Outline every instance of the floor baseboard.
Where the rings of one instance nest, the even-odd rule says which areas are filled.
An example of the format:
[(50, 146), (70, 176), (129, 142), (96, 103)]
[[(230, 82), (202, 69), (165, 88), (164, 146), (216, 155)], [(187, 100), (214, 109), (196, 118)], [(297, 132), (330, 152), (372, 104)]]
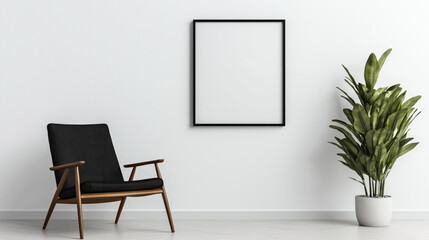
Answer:
[[(335, 220), (350, 220), (355, 219), (355, 215), (354, 211), (317, 211), (305, 210), (301, 211), (293, 210), (254, 210), (246, 211), (242, 210), (238, 211), (230, 210), (231, 211), (219, 210), (202, 211), (177, 210), (172, 212), (174, 219), (193, 220), (246, 220)], [(120, 219), (138, 220), (167, 219), (166, 214), (164, 210), (124, 210)], [(26, 211), (21, 210), (17, 211), (0, 211), (0, 220), (14, 220), (22, 219), (31, 220), (44, 219), (47, 211), (36, 210)], [(398, 220), (416, 220), (429, 219), (429, 211), (393, 211), (393, 219)], [(92, 210), (85, 211), (84, 209), (83, 213), (84, 219), (93, 219), (114, 220), (116, 215), (116, 210), (100, 210), (96, 211)], [(59, 210), (53, 212), (51, 219), (76, 219), (76, 211), (70, 210)]]

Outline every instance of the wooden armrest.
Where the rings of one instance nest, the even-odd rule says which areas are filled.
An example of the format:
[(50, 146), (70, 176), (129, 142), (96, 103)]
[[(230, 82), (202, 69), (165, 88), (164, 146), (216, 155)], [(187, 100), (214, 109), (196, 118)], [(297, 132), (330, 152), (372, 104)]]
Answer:
[(51, 171), (55, 171), (67, 168), (70, 168), (78, 166), (85, 164), (85, 161), (77, 161), (79, 162), (75, 162), (67, 164), (66, 164), (55, 166), (50, 168)]
[(129, 164), (124, 165), (125, 168), (136, 167), (150, 164), (154, 164), (164, 162), (164, 159), (158, 159), (156, 160), (146, 161), (137, 163)]

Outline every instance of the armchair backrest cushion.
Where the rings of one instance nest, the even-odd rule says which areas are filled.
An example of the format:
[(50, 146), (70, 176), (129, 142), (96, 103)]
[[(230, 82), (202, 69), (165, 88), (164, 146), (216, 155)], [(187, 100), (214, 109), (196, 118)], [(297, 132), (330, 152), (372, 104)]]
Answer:
[[(49, 142), (53, 164), (55, 166), (80, 161), (85, 161), (85, 165), (79, 166), (80, 183), (88, 181), (99, 182), (122, 182), (123, 178), (108, 128), (107, 124), (76, 125), (55, 124), (51, 123), (47, 125)], [(74, 187), (75, 185), (74, 171), (71, 168), (64, 184), (63, 189)], [(60, 170), (55, 172), (56, 181), (58, 185), (63, 174), (64, 170)]]

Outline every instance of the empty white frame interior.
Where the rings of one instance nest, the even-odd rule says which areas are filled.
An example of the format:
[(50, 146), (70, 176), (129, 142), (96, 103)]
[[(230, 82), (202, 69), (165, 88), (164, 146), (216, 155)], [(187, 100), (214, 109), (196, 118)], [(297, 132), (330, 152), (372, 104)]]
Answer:
[(284, 49), (283, 44), (283, 27), (282, 22), (195, 22), (195, 124), (281, 124), (283, 120), (283, 55)]

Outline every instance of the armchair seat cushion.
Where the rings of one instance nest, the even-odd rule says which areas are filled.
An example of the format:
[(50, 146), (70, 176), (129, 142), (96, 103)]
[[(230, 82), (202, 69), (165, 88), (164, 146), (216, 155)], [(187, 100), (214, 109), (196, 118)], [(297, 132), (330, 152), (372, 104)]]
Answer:
[[(163, 180), (159, 178), (152, 178), (148, 179), (138, 180), (133, 181), (113, 182), (97, 182), (89, 181), (81, 183), (81, 194), (88, 193), (92, 193), (115, 192), (130, 191), (143, 190), (147, 190), (161, 188), (163, 185)], [(72, 198), (76, 196), (76, 192), (75, 187), (63, 189), (60, 194), (60, 198), (63, 199)]]

